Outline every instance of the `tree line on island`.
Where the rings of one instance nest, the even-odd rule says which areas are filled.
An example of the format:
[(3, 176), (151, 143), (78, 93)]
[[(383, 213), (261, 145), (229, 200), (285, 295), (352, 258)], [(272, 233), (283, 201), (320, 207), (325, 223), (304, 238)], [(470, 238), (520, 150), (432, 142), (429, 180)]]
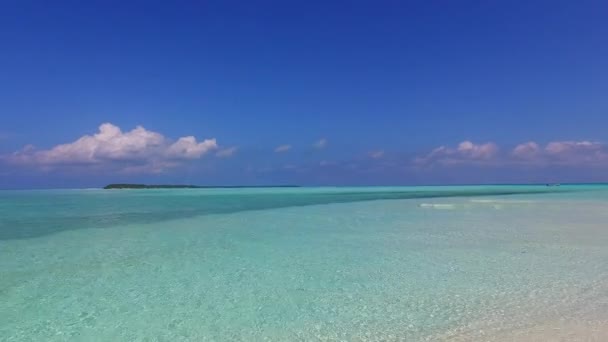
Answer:
[(241, 185), (231, 185), (209, 186), (188, 185), (172, 184), (161, 184), (157, 185), (153, 184), (142, 184), (120, 183), (112, 183), (114, 184), (109, 184), (103, 187), (103, 189), (179, 189), (222, 188), (267, 188), (300, 187), (297, 185), (271, 185), (265, 186), (259, 185), (255, 186)]

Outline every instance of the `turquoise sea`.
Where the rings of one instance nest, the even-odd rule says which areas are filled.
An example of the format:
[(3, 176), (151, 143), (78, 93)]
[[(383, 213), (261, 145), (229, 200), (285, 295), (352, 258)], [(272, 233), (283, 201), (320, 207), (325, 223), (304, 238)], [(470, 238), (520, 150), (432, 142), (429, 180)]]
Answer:
[(0, 341), (494, 341), (552, 340), (608, 342), (608, 185), (563, 185), (559, 187), (526, 186), (393, 187), (136, 190), (50, 190), (0, 191)]

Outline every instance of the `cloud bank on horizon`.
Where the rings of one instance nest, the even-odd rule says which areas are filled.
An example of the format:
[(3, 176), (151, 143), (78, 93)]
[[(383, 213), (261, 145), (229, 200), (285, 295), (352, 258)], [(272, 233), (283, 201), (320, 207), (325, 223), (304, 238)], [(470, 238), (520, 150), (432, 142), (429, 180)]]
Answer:
[[(228, 158), (234, 156), (240, 148), (236, 146), (228, 147), (219, 146), (215, 138), (200, 140), (193, 136), (186, 136), (173, 140), (160, 133), (148, 130), (141, 126), (125, 132), (111, 122), (100, 125), (97, 133), (83, 136), (73, 142), (57, 145), (48, 149), (38, 149), (30, 145), (9, 155), (0, 157), (0, 160), (17, 167), (27, 167), (34, 170), (59, 170), (67, 168), (84, 168), (125, 173), (161, 173), (184, 165), (189, 162), (200, 159), (211, 152), (218, 158)], [(608, 167), (608, 145), (599, 142), (587, 140), (575, 141), (552, 141), (543, 146), (535, 141), (524, 142), (509, 149), (501, 149), (496, 142), (476, 143), (466, 140), (455, 146), (440, 146), (423, 155), (410, 159), (395, 159), (391, 156), (388, 161), (384, 150), (374, 150), (366, 155), (376, 170), (383, 165), (398, 165), (415, 169), (436, 168), (446, 168), (462, 166), (487, 167), (590, 167)], [(350, 165), (348, 161), (324, 160), (314, 164), (322, 166)], [(282, 144), (273, 149), (275, 153), (284, 153), (290, 151), (293, 146), (289, 144)], [(317, 149), (327, 148), (327, 138), (321, 138), (312, 145)], [(295, 166), (288, 169), (303, 169)]]
[(533, 141), (519, 144), (506, 153), (502, 153), (497, 144), (493, 142), (477, 144), (467, 140), (462, 142), (456, 147), (439, 146), (426, 155), (415, 158), (413, 162), (417, 167), (430, 167), (438, 165), (444, 166), (457, 165), (500, 166), (534, 166), (539, 167), (554, 166), (577, 167), (603, 166), (608, 168), (608, 145), (599, 142), (589, 141), (555, 141), (547, 143), (544, 147)]

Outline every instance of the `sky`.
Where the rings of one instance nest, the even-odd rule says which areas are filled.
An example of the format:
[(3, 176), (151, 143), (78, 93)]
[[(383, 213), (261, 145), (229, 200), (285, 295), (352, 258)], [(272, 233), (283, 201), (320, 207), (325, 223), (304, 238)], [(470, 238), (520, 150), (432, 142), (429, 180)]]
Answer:
[(115, 182), (168, 183), (211, 185), (297, 184), (302, 185), (384, 185), (579, 182), (608, 182), (608, 1), (244, 1), (27, 1), (0, 1), (0, 188), (96, 187)]

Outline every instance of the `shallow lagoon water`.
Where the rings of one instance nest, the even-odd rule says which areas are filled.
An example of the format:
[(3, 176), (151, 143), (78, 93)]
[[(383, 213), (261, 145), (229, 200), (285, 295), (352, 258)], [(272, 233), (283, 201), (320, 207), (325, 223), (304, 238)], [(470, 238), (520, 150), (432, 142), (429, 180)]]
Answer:
[(498, 186), (490, 187), (333, 188), (251, 189), (0, 191), (0, 341), (191, 341), (313, 341), (317, 340), (378, 341), (498, 340), (522, 334), (538, 327), (576, 331), (567, 340), (602, 340), (608, 319), (608, 186), (564, 186), (557, 188), (530, 186)]

